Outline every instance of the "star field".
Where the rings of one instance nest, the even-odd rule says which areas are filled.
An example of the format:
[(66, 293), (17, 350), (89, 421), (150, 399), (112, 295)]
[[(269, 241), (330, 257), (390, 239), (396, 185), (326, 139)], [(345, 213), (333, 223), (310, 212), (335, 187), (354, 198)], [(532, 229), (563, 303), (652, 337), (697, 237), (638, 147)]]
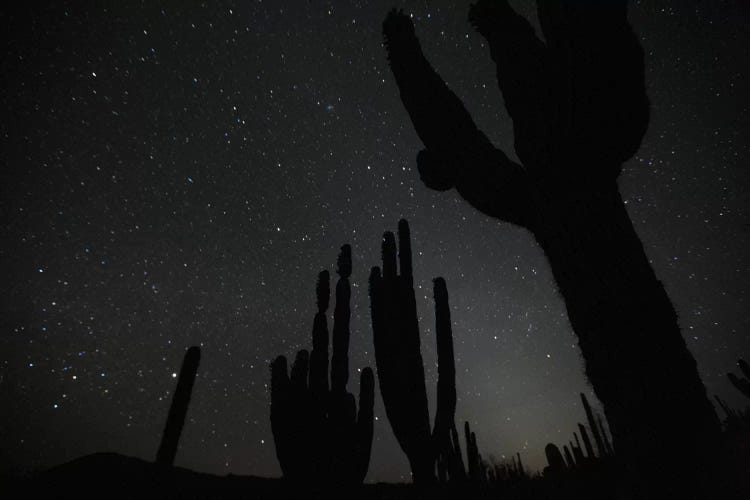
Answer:
[[(381, 44), (380, 24), (389, 8), (399, 6), (412, 15), (426, 54), (493, 142), (513, 157), (513, 134), (486, 46), (465, 20), (469, 2), (264, 2), (237, 2), (62, 2), (1, 12), (6, 49), (2, 61), (2, 223), (0, 311), (0, 465), (3, 471), (23, 471), (56, 464), (96, 451), (114, 451), (153, 460), (184, 351), (190, 345), (202, 345), (202, 358), (176, 464), (205, 472), (279, 476), (269, 421), (269, 364), (275, 356), (310, 347), (317, 272), (334, 269), (339, 246), (350, 242), (353, 250), (351, 371), (374, 365), (367, 285), (369, 267), (380, 264), (380, 237), (403, 217), (410, 221), (425, 370), (432, 412), (437, 377), (431, 278), (444, 276), (450, 293), (457, 371), (457, 422), (470, 421), (483, 456), (501, 459), (518, 451), (531, 470), (543, 467), (546, 442), (566, 443), (584, 416), (577, 393), (596, 399), (584, 378), (582, 358), (544, 255), (528, 232), (477, 213), (454, 192), (432, 192), (420, 183), (414, 158), (422, 146), (402, 105)], [(738, 407), (745, 403), (724, 377), (740, 356), (750, 357), (748, 305), (750, 274), (749, 74), (748, 9), (740, 0), (669, 2), (632, 2), (630, 17), (645, 49), (652, 122), (639, 153), (624, 166), (619, 185), (635, 227), (678, 312), (683, 333), (709, 392)], [(374, 442), (368, 481), (406, 481), (409, 467), (392, 434), (376, 390)], [(517, 0), (511, 4), (532, 20), (533, 2)], [(358, 394), (357, 377), (352, 376), (348, 390)]]

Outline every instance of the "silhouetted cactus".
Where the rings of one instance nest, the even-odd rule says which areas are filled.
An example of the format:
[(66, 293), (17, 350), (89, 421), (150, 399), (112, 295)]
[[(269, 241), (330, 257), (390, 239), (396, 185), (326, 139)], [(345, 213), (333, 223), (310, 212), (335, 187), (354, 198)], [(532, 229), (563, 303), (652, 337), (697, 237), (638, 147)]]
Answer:
[[(396, 241), (392, 232), (386, 232), (383, 237), (382, 248), (383, 269), (372, 267), (369, 289), (376, 361), (380, 388), (389, 421), (399, 444), (409, 459), (414, 483), (434, 482), (437, 459), (442, 453), (446, 462), (454, 453), (458, 441), (452, 441), (451, 430), (453, 426), (456, 402), (455, 381), (455, 367), (447, 290), (443, 278), (437, 278), (434, 282), (438, 363), (438, 390), (434, 429), (430, 431), (423, 363), (420, 348), (420, 335), (413, 284), (411, 248), (408, 223), (401, 219), (398, 226), (400, 249), (397, 256)], [(444, 469), (457, 468), (454, 460), (454, 465)]]
[(517, 455), (517, 460), (518, 470), (519, 476), (524, 477), (528, 476), (527, 475), (526, 471), (521, 458), (520, 452), (517, 452), (516, 457)]
[(437, 463), (438, 479), (441, 482), (454, 482), (459, 483), (463, 482), (467, 479), (467, 475), (463, 460), (461, 448), (455, 422), (451, 422), (450, 437), (450, 442), (446, 445), (437, 443), (438, 449)]
[(332, 347), (330, 391), (328, 381), (328, 331), (326, 313), (329, 301), (329, 275), (327, 271), (320, 272), (316, 289), (318, 310), (313, 323), (313, 350), (310, 356), (306, 350), (299, 351), (291, 370), (291, 378), (287, 372), (287, 362), (284, 356), (278, 356), (272, 364), (271, 399), (271, 424), (277, 455), (284, 477), (297, 483), (324, 486), (356, 486), (362, 483), (368, 470), (373, 432), (374, 378), (371, 368), (364, 368), (360, 377), (359, 412), (353, 395), (347, 392), (349, 342), (351, 250), (349, 245), (344, 245), (339, 256)]
[(744, 377), (739, 377), (732, 373), (728, 373), (728, 377), (731, 383), (741, 392), (750, 399), (750, 367), (743, 359), (739, 359), (737, 363)]
[(607, 451), (591, 407), (584, 393), (580, 393), (581, 398), (587, 418), (588, 423), (597, 446), (597, 450), (600, 457), (607, 455)]
[(451, 429), (451, 437), (453, 446), (451, 452), (451, 459), (449, 463), (451, 464), (451, 476), (449, 479), (459, 482), (464, 482), (467, 478), (467, 474), (463, 459), (462, 452), (460, 445), (458, 432), (454, 422), (452, 422)]
[(558, 476), (564, 472), (567, 468), (565, 464), (565, 461), (558, 447), (552, 443), (548, 443), (545, 448), (545, 454), (547, 459), (548, 465), (544, 470), (544, 476)]
[(466, 446), (467, 448), (467, 454), (468, 476), (472, 481), (478, 482), (481, 477), (481, 457), (478, 448), (475, 433), (471, 431), (469, 422), (467, 421), (464, 426)]
[(728, 421), (735, 420), (739, 418), (739, 414), (725, 403), (718, 395), (713, 396), (720, 407), (721, 407), (725, 414)]
[(579, 433), (580, 431), (582, 441), (583, 441), (586, 452), (586, 455), (589, 460), (593, 460), (597, 457), (594, 452), (592, 444), (588, 435), (588, 433), (584, 425), (578, 422)]
[(173, 395), (160, 446), (157, 452), (156, 463), (173, 466), (178, 446), (179, 440), (183, 427), (195, 379), (200, 359), (200, 347), (192, 346), (186, 351), (179, 374), (176, 388)]
[(581, 465), (586, 462), (586, 458), (583, 453), (579, 440), (577, 433), (574, 432), (575, 446), (571, 441), (570, 445), (575, 461), (577, 465)]
[[(530, 229), (547, 255), (585, 361), (587, 375), (606, 412), (615, 445), (626, 467), (635, 468), (623, 476), (666, 487), (663, 493), (704, 477), (720, 432), (719, 422), (679, 329), (674, 307), (653, 271), (619, 193), (617, 183), (622, 164), (637, 151), (649, 122), (649, 103), (645, 92), (643, 51), (628, 22), (626, 0), (591, 1), (537, 0), (537, 9), (544, 41), (537, 37), (530, 23), (513, 11), (506, 0), (480, 0), (470, 8), (469, 21), (485, 39), (497, 68), (498, 82), (514, 126), (515, 150), (522, 164), (515, 163), (479, 130), (457, 96), (451, 91), (424, 56), (409, 16), (391, 10), (383, 24), (384, 41), (401, 99), (425, 148), (416, 156), (420, 177), (429, 188), (440, 190), (454, 189), (480, 212)], [(673, 457), (665, 464), (661, 458)]]
[(564, 445), (563, 449), (564, 449), (565, 462), (566, 462), (568, 468), (573, 468), (577, 465), (572, 455), (568, 446)]

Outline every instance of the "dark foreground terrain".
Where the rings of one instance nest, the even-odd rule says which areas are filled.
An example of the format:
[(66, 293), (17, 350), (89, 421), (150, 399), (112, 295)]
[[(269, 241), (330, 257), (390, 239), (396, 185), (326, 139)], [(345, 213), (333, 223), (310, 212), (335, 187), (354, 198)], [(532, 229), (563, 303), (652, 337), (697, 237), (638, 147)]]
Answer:
[[(259, 499), (334, 498), (383, 499), (557, 499), (592, 499), (625, 498), (613, 488), (614, 481), (604, 468), (577, 475), (571, 474), (557, 479), (538, 477), (506, 481), (490, 485), (441, 485), (434, 487), (418, 487), (408, 484), (366, 484), (356, 491), (317, 490), (313, 487), (289, 485), (280, 479), (230, 475), (223, 476), (201, 473), (178, 467), (167, 467), (143, 460), (114, 453), (96, 453), (23, 478), (2, 478), (0, 485), (0, 498), (236, 498)], [(726, 496), (722, 493), (715, 498), (742, 498), (734, 495)]]

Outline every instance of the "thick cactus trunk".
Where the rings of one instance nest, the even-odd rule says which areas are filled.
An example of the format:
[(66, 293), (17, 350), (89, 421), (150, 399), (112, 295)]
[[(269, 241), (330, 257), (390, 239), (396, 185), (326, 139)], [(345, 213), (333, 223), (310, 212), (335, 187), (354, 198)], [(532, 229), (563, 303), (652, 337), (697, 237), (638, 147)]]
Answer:
[[(643, 474), (686, 476), (684, 472), (704, 468), (719, 434), (719, 422), (698, 373), (695, 361), (681, 336), (675, 312), (662, 284), (657, 280), (614, 183), (609, 190), (588, 196), (588, 203), (580, 203), (580, 192), (575, 203), (547, 210), (551, 220), (535, 233), (548, 258), (554, 275), (567, 307), (569, 317), (584, 357), (587, 376), (604, 407), (616, 450)], [(651, 484), (657, 477), (643, 477)]]

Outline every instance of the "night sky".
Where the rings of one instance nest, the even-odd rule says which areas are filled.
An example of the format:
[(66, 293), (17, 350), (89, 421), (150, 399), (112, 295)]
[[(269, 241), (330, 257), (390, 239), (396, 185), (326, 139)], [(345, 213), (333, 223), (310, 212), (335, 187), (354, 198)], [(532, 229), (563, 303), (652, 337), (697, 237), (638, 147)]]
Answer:
[[(425, 52), (489, 137), (512, 156), (512, 125), (503, 106), (487, 47), (465, 20), (469, 2), (326, 1), (240, 2), (53, 2), (1, 12), (5, 51), (2, 60), (0, 307), (0, 470), (17, 472), (56, 464), (96, 451), (112, 451), (154, 460), (184, 349), (202, 345), (202, 359), (176, 464), (205, 472), (280, 476), (269, 423), (270, 360), (310, 347), (317, 272), (334, 269), (339, 246), (349, 242), (354, 250), (351, 370), (374, 365), (367, 284), (370, 267), (380, 263), (380, 238), (403, 217), (410, 221), (428, 393), (433, 414), (436, 376), (431, 279), (442, 275), (448, 283), (454, 326), (458, 394), (457, 423), (471, 421), (483, 457), (520, 453), (531, 469), (542, 468), (546, 442), (566, 443), (584, 415), (577, 393), (594, 394), (584, 378), (582, 358), (544, 255), (527, 231), (479, 214), (453, 191), (437, 193), (421, 185), (414, 161), (421, 144), (402, 105), (381, 44), (381, 23), (390, 6), (399, 6), (412, 15)], [(675, 304), (685, 338), (709, 390), (738, 408), (745, 403), (724, 376), (740, 356), (750, 357), (750, 171), (750, 67), (749, 14), (743, 0), (633, 2), (630, 17), (645, 49), (652, 119), (639, 153), (626, 164), (619, 183), (629, 212), (656, 271)], [(408, 479), (408, 463), (392, 435), (378, 391), (374, 443), (368, 481)], [(533, 19), (533, 1), (511, 3)], [(358, 394), (358, 377), (353, 376), (348, 389)]]

